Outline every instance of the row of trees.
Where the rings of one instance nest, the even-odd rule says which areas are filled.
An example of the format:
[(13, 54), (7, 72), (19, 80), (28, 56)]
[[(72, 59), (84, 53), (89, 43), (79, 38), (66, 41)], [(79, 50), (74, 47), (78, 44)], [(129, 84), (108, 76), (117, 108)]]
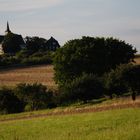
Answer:
[(0, 55), (0, 68), (12, 66), (12, 67), (16, 67), (17, 65), (20, 66), (36, 65), (41, 64), (52, 64), (52, 60), (53, 54), (52, 52), (37, 52), (32, 54), (30, 53), (26, 50), (23, 50), (19, 52), (13, 56), (12, 54), (12, 56), (8, 54), (2, 55)]

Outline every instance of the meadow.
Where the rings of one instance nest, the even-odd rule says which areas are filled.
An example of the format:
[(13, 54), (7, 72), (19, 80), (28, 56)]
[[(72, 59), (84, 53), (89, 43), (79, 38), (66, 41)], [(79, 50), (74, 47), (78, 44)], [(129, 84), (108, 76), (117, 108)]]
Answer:
[(94, 113), (94, 112), (90, 113), (76, 114), (67, 115), (51, 116), (26, 120), (22, 119), (22, 120), (9, 121), (3, 122), (0, 123), (0, 140), (139, 140), (140, 138), (140, 110), (137, 108), (131, 108), (127, 109), (121, 109), (98, 112)]

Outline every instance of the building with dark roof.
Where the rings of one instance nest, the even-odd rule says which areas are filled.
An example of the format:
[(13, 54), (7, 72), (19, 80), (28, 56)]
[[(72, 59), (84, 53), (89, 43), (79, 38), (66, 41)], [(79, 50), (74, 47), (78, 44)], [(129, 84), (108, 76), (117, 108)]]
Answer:
[(57, 48), (60, 48), (60, 46), (57, 40), (52, 37), (48, 40), (47, 41), (45, 44), (45, 45), (47, 49), (48, 50), (52, 51), (56, 51)]

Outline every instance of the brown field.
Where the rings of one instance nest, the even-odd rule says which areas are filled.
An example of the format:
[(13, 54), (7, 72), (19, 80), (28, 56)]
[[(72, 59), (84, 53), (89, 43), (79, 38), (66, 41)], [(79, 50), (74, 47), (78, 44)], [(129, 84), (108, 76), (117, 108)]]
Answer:
[[(57, 87), (57, 86), (54, 81), (53, 79), (54, 75), (54, 73), (53, 66), (51, 65), (44, 65), (42, 66), (37, 66), (22, 68), (10, 69), (0, 70), (0, 86), (12, 86), (10, 87), (14, 86), (19, 83), (33, 83), (38, 82), (36, 83), (41, 83), (48, 86), (49, 88), (54, 89)], [(140, 64), (140, 55), (137, 55), (135, 59), (136, 64)]]
[(136, 64), (140, 65), (140, 55), (137, 55), (135, 59)]
[(14, 86), (19, 83), (33, 83), (38, 82), (36, 83), (41, 83), (48, 86), (50, 88), (56, 88), (56, 85), (53, 79), (54, 73), (53, 66), (51, 65), (45, 65), (41, 66), (22, 68), (10, 69), (0, 70), (0, 86)]

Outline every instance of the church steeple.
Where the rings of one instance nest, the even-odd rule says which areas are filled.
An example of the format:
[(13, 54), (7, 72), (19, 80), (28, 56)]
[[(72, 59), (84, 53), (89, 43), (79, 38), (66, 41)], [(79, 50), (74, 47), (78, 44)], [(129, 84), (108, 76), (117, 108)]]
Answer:
[(8, 21), (7, 22), (7, 28), (5, 32), (7, 34), (11, 32), (10, 29)]

